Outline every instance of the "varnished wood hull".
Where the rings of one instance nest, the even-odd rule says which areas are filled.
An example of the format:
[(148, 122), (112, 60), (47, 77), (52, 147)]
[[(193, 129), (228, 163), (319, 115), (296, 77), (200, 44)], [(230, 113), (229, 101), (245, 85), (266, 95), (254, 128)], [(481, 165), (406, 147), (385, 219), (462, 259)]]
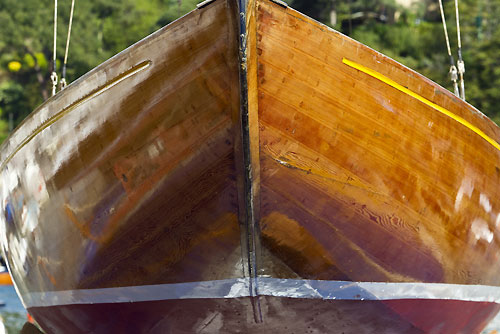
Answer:
[(288, 8), (266, 0), (250, 1), (241, 16), (235, 1), (217, 0), (195, 11), (109, 60), (42, 105), (15, 131), (2, 148), (2, 246), (18, 290), (29, 311), (48, 333), (247, 333), (307, 331), (314, 333), (478, 333), (500, 309), (499, 225), (500, 130), (477, 110), (427, 79), (376, 52)]

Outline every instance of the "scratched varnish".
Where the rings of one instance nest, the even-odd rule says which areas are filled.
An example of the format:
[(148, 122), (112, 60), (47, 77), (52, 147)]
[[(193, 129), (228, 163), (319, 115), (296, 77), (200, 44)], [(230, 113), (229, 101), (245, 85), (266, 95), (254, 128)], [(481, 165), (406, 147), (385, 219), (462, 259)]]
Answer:
[[(101, 65), (43, 104), (11, 135), (1, 150), (2, 244), (17, 287), (26, 303), (38, 298), (38, 304), (27, 304), (30, 312), (47, 333), (395, 333), (478, 333), (499, 310), (497, 303), (437, 299), (371, 299), (297, 298), (291, 289), (259, 295), (259, 280), (249, 280), (253, 275), (276, 282), (347, 282), (436, 283), (500, 286), (499, 246), (500, 208), (500, 173), (499, 128), (476, 109), (426, 78), (379, 53), (287, 7), (268, 0), (249, 0), (243, 16), (234, 0), (214, 0), (141, 41)], [(214, 282), (234, 282), (226, 293), (205, 288)], [(245, 26), (244, 46), (240, 41), (240, 18)], [(127, 296), (108, 297), (117, 291), (133, 291)], [(143, 287), (158, 294), (141, 295)], [(164, 289), (175, 291), (163, 299)], [(251, 291), (242, 282), (256, 284)]]

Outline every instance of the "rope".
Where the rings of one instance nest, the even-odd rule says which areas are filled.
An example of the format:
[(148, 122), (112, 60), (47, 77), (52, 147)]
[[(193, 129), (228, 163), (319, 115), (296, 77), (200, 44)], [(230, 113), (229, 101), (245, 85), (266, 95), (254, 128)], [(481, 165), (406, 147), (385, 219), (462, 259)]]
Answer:
[(465, 87), (464, 80), (465, 66), (464, 62), (462, 58), (461, 41), (461, 35), (460, 30), (459, 15), (458, 0), (455, 0), (456, 19), (457, 27), (458, 52), (458, 60), (457, 62), (458, 72), (460, 76), (460, 96), (464, 101), (465, 99)]
[(457, 27), (457, 32), (458, 48), (461, 49), (461, 37), (460, 30), (459, 15), (458, 0), (455, 0), (456, 19)]
[(454, 92), (456, 96), (460, 96), (458, 86), (457, 79), (458, 81), (458, 71), (455, 65), (454, 59), (451, 53), (450, 43), (449, 40), (444, 12), (443, 6), (442, 4), (442, 0), (439, 0), (439, 4), (441, 15), (446, 42), (447, 49), (450, 60), (450, 68), (449, 72), (450, 74), (451, 80), (453, 83), (454, 88)]
[(52, 72), (50, 78), (52, 82), (52, 96), (54, 96), (56, 92), (57, 85), (58, 79), (56, 71), (56, 59), (57, 27), (57, 0), (54, 0), (54, 32), (53, 59)]
[(74, 8), (75, 0), (72, 0), (69, 23), (67, 38), (66, 45), (64, 60), (62, 71), (61, 88), (61, 90), (65, 88), (67, 84), (66, 79), (66, 68), (68, 56), (70, 40), (71, 36), (72, 21), (73, 21)]

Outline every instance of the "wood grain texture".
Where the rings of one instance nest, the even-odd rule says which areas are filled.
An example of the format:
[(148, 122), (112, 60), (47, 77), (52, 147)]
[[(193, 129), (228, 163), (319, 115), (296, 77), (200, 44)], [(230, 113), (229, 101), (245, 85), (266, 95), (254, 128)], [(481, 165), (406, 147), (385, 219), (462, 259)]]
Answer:
[[(207, 280), (242, 276), (234, 145), (239, 107), (237, 31), (233, 4), (227, 1), (219, 1), (208, 7), (198, 10), (138, 43), (97, 68), (48, 101), (32, 114), (4, 145), (1, 156), (5, 165), (2, 172), (3, 203), (8, 205), (10, 215), (6, 227), (6, 242), (9, 263), (20, 292), (53, 291), (83, 288), (110, 287)], [(139, 64), (149, 65), (135, 74), (118, 81)]]
[[(382, 55), (294, 11), (266, 1), (258, 1), (259, 106), (263, 235), (272, 253), (281, 254), (306, 247), (320, 252), (324, 262), (318, 263), (316, 272), (307, 261), (297, 262), (295, 256), (279, 255), (284, 259), (294, 259), (289, 264), (294, 275), (311, 278), (342, 279), (346, 276), (355, 281), (415, 281), (499, 285), (499, 257), (499, 204), (500, 151), (468, 128), (412, 97), (365, 73), (344, 64), (343, 59), (348, 59), (380, 73), (428, 100), (439, 105), (477, 127), (490, 137), (498, 141), (500, 134), (498, 127), (472, 107), (418, 74)], [(282, 225), (299, 226), (312, 236), (306, 242), (302, 237), (304, 233), (284, 237), (280, 232)]]

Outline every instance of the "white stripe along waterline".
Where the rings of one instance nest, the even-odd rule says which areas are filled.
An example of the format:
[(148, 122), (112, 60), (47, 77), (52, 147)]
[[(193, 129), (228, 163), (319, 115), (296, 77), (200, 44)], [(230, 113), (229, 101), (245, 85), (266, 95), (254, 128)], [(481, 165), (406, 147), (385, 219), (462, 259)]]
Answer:
[[(259, 295), (264, 296), (307, 299), (340, 300), (385, 300), (408, 299), (434, 299), (500, 303), (500, 287), (479, 285), (468, 285), (433, 283), (399, 283), (335, 281), (284, 279), (261, 277), (256, 279), (259, 289)], [(81, 304), (124, 303), (184, 299), (218, 299), (250, 297), (249, 292), (250, 278), (245, 278), (212, 281), (194, 282), (96, 289), (87, 289), (29, 293), (22, 296), (26, 307), (42, 307), (64, 305)]]

